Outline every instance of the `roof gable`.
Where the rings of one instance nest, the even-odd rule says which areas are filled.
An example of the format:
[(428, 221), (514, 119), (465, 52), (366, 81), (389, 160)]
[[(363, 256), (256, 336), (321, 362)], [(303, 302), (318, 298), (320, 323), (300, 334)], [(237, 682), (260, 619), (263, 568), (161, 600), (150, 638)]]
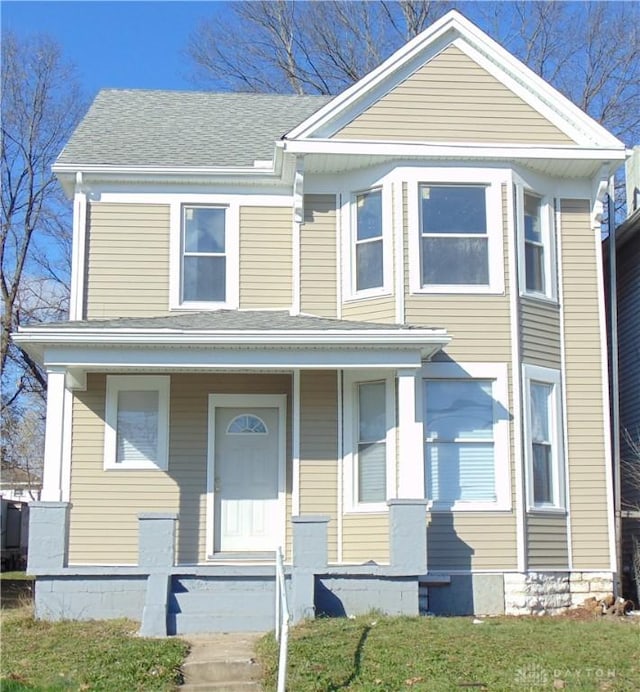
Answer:
[(523, 142), (541, 144), (576, 144), (571, 138), (468, 56), (460, 47), (452, 43), (337, 132), (334, 137), (344, 139), (492, 142)]
[[(385, 99), (396, 99), (422, 79), (424, 88), (425, 75), (438, 73), (448, 61), (449, 70), (453, 69), (458, 77), (480, 79), (486, 84), (489, 77), (504, 88), (503, 97), (510, 92), (512, 106), (517, 103), (522, 115), (535, 121), (540, 134), (544, 143), (604, 147), (625, 147), (621, 142), (457, 11), (452, 10), (395, 53), (377, 68), (316, 112), (287, 134), (287, 139), (365, 138), (359, 129), (347, 130), (351, 123), (363, 124), (376, 112), (386, 107)], [(482, 109), (483, 99), (474, 91), (469, 97), (471, 107), (478, 112)], [(403, 123), (394, 141), (410, 141), (417, 139), (418, 130), (408, 138)], [(466, 107), (461, 89), (451, 84), (448, 92)], [(452, 68), (451, 58), (455, 54), (459, 62), (456, 68)], [(496, 128), (497, 115), (490, 124)], [(443, 139), (429, 136), (425, 141)], [(501, 142), (516, 141), (502, 137)], [(390, 139), (382, 135), (374, 139)], [(475, 139), (480, 142), (497, 140)]]

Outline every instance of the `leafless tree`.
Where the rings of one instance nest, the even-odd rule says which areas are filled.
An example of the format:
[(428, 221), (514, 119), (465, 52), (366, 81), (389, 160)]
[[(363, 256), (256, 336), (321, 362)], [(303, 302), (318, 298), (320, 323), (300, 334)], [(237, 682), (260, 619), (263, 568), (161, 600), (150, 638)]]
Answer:
[(446, 2), (373, 0), (369, 2), (347, 2), (340, 0), (302, 2), (279, 0), (272, 2), (236, 2), (222, 8), (212, 5), (212, 16), (194, 29), (185, 51), (193, 67), (193, 83), (205, 88), (267, 92), (337, 94), (372, 69), (402, 44), (454, 6), (593, 117), (629, 145), (640, 142), (640, 4), (620, 2)]
[(1, 264), (0, 287), (2, 298), (0, 361), (2, 372), (2, 414), (6, 417), (24, 393), (44, 397), (47, 379), (29, 356), (10, 342), (9, 334), (21, 324), (63, 317), (67, 311), (71, 228), (69, 204), (51, 171), (51, 166), (82, 114), (84, 107), (74, 69), (65, 62), (57, 44), (45, 36), (22, 40), (7, 32), (2, 39), (1, 153), (1, 173), (2, 209), (0, 259)]

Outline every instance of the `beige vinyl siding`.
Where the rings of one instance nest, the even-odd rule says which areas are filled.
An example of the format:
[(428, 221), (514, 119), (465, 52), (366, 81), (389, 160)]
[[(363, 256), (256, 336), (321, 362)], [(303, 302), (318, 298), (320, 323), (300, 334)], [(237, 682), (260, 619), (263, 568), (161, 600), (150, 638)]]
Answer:
[(533, 299), (522, 297), (520, 301), (521, 337), (522, 358), (523, 362), (544, 367), (559, 369), (561, 366), (560, 307)]
[(589, 200), (561, 200), (561, 231), (563, 274), (566, 371), (567, 426), (569, 470), (569, 496), (571, 516), (573, 562), (575, 569), (606, 569), (610, 566), (609, 558), (605, 445), (604, 430), (602, 367), (600, 334), (606, 325), (600, 323), (598, 308), (598, 286), (596, 275), (595, 231), (591, 229), (590, 206)]
[(130, 204), (90, 202), (88, 206), (86, 251), (87, 261), (87, 272), (85, 284), (85, 315), (87, 319), (103, 318), (157, 316), (167, 314), (169, 307), (169, 206), (157, 204)]
[(336, 318), (338, 277), (337, 273), (336, 200), (335, 195), (305, 195), (304, 200), (304, 222), (301, 226), (301, 288), (301, 309), (303, 313), (332, 318)]
[(334, 137), (344, 139), (444, 141), (544, 143), (549, 144), (574, 144), (572, 140), (553, 124), (481, 67), (456, 46), (451, 45), (419, 69), (340, 130)]
[(514, 513), (468, 512), (431, 514), (428, 521), (427, 542), (427, 565), (429, 571), (497, 569), (517, 569), (516, 524)]
[(343, 562), (347, 563), (360, 564), (373, 560), (381, 564), (389, 564), (389, 543), (388, 538), (389, 532), (388, 513), (374, 514), (362, 513), (364, 514), (346, 514), (343, 519)]
[(541, 514), (528, 514), (526, 519), (527, 527), (526, 541), (527, 545), (527, 568), (532, 569), (568, 569), (567, 523), (565, 515)]
[(328, 561), (337, 561), (337, 553), (338, 451), (337, 447), (338, 431), (337, 408), (337, 375), (335, 371), (301, 372), (300, 383), (300, 514), (321, 514), (330, 516), (328, 527)]
[[(142, 511), (174, 511), (179, 513), (177, 532), (178, 563), (191, 564), (206, 560), (206, 500), (208, 395), (212, 393), (258, 393), (291, 395), (290, 375), (199, 374), (175, 374), (171, 376), (170, 415), (170, 446), (168, 471), (103, 470), (104, 418), (106, 375), (89, 374), (86, 392), (75, 392), (73, 414), (70, 534), (69, 543), (69, 561), (73, 564), (133, 564), (137, 562), (138, 538), (138, 513)], [(287, 433), (287, 478), (291, 477), (290, 433)], [(286, 427), (290, 431), (290, 410)]]
[(349, 301), (342, 304), (342, 319), (349, 320), (378, 322), (384, 324), (396, 322), (395, 315), (395, 300), (393, 296), (380, 297)]
[(241, 309), (280, 308), (289, 308), (292, 303), (292, 209), (288, 207), (258, 207), (242, 206), (240, 210), (240, 305)]

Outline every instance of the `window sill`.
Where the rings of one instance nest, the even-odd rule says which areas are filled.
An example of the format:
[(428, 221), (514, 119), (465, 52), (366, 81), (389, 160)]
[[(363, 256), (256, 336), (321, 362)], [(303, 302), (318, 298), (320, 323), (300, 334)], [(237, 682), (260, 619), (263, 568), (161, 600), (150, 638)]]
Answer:
[(378, 298), (387, 297), (391, 298), (393, 295), (392, 291), (387, 289), (373, 289), (371, 290), (363, 291), (343, 297), (343, 304), (346, 304), (366, 300), (370, 300)]
[(226, 302), (197, 302), (188, 302), (180, 304), (173, 304), (169, 307), (171, 311), (210, 311), (226, 309), (228, 310), (237, 309), (239, 306)]
[(527, 506), (527, 514), (553, 515), (562, 516), (566, 516), (568, 513), (566, 508), (558, 506)]
[(552, 298), (543, 294), (539, 293), (527, 292), (521, 292), (519, 297), (529, 300), (551, 307), (559, 308), (559, 303), (556, 298)]
[(160, 465), (150, 462), (148, 463), (132, 463), (110, 464), (104, 464), (103, 469), (105, 471), (142, 471), (140, 470), (149, 471), (167, 471), (167, 465)]
[(490, 295), (505, 296), (504, 289), (496, 287), (486, 286), (460, 285), (434, 285), (434, 286), (415, 288), (411, 290), (410, 295), (448, 294), (463, 295)]
[(512, 513), (512, 506), (509, 504), (482, 502), (469, 502), (463, 503), (459, 502), (451, 504), (431, 504), (427, 505), (427, 512), (432, 514), (457, 512), (455, 513), (476, 512), (497, 512)]
[(343, 511), (343, 515), (379, 514), (384, 514), (388, 513), (388, 507), (386, 503), (375, 503), (344, 507)]

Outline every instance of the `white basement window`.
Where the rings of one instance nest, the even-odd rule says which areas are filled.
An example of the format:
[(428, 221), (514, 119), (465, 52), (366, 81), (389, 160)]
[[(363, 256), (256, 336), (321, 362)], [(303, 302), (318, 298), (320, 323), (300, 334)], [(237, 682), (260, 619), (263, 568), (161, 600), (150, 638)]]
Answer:
[(169, 393), (170, 383), (170, 376), (108, 376), (106, 391), (104, 460), (104, 469), (166, 469), (168, 464)]

